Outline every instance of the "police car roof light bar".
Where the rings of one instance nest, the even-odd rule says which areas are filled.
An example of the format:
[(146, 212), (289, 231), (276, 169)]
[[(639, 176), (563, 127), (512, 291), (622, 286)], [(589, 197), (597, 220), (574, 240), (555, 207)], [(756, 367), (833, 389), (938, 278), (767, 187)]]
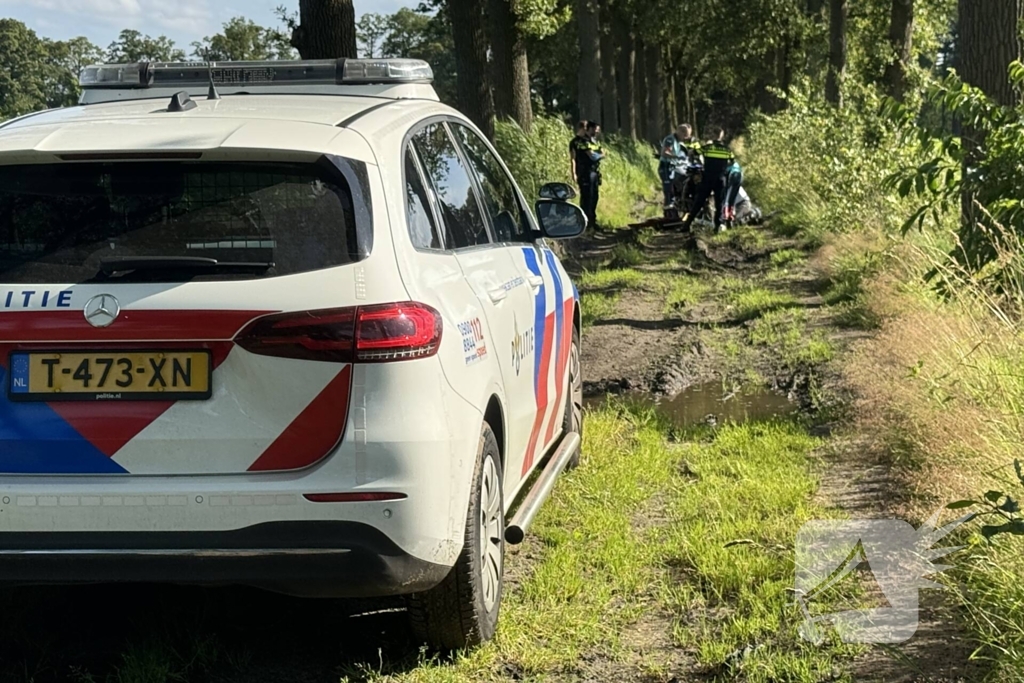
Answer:
[(224, 62), (146, 62), (126, 64), (87, 65), (81, 72), (80, 83), (83, 89), (139, 89), (169, 87), (193, 87), (214, 84), (221, 86), (240, 87), (278, 86), (291, 84), (300, 85), (366, 85), (389, 84), (430, 84), (433, 80), (433, 71), (425, 61), (412, 59), (339, 59), (335, 60), (283, 60)]

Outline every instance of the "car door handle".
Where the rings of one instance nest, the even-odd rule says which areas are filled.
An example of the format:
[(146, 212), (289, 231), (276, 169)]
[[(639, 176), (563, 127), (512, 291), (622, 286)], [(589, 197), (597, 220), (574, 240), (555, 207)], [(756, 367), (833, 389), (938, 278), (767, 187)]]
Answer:
[(497, 304), (506, 299), (508, 295), (508, 291), (503, 287), (500, 288), (493, 289), (488, 292), (490, 298), (493, 303)]
[(544, 282), (543, 276), (532, 275), (528, 277), (528, 282), (533, 289), (536, 290), (543, 286)]

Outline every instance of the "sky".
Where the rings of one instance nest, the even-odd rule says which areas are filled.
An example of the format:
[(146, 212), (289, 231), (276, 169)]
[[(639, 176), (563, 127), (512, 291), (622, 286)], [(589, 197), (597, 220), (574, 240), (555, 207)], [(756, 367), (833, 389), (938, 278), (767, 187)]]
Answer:
[[(224, 22), (235, 16), (244, 16), (264, 25), (277, 25), (273, 9), (281, 4), (294, 11), (298, 5), (298, 0), (0, 0), (0, 16), (21, 20), (41, 36), (61, 40), (83, 35), (102, 48), (108, 46), (123, 28), (132, 28), (153, 36), (167, 35), (188, 52), (191, 43), (218, 32)], [(357, 16), (367, 12), (392, 13), (402, 6), (416, 6), (416, 0), (354, 0)]]

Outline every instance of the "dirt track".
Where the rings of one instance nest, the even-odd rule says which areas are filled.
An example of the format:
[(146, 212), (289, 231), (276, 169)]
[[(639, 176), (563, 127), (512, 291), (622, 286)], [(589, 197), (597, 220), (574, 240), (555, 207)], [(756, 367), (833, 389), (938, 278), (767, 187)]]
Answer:
[[(784, 260), (777, 255), (797, 251), (798, 243), (758, 228), (715, 239), (667, 233), (606, 232), (580, 242), (566, 259), (573, 274), (627, 265), (616, 261), (630, 247), (643, 258), (630, 266), (644, 281), (639, 287), (604, 288), (617, 297), (611, 314), (589, 324), (583, 336), (586, 390), (592, 397), (626, 392), (667, 397), (697, 385), (721, 389), (713, 399), (720, 407), (750, 385), (782, 394), (813, 419), (815, 433), (827, 435), (841, 425), (844, 396), (838, 365), (845, 348), (866, 333), (841, 327), (821, 298), (828, 283), (803, 255)], [(116, 681), (120, 683), (166, 680), (306, 683), (374, 679), (374, 672), (402, 673), (422, 665), (421, 655), (396, 604), (297, 600), (241, 588), (101, 587), (25, 590), (0, 594), (0, 681)], [(871, 650), (854, 663), (854, 680), (917, 681), (973, 680), (973, 672), (964, 667), (967, 651), (940, 596), (928, 598), (920, 637), (896, 651)], [(589, 652), (575, 670), (548, 678), (560, 681), (662, 680), (645, 675), (645, 662), (654, 656), (669, 663), (673, 680), (706, 680), (706, 675), (692, 670), (687, 655), (671, 643), (672, 617), (654, 610), (642, 615), (623, 637), (627, 653)], [(847, 438), (833, 437), (821, 454), (822, 500), (851, 514), (886, 515), (890, 482), (885, 470)], [(516, 591), (545, 547), (530, 539), (508, 557), (509, 591)], [(781, 320), (799, 321), (799, 335), (788, 339), (789, 351), (774, 343), (756, 343), (769, 311)], [(666, 283), (681, 275), (709, 288), (700, 299), (666, 310)], [(764, 305), (754, 316), (732, 297), (738, 282), (758, 291)], [(654, 499), (642, 522), (646, 526), (666, 523)], [(805, 350), (814, 339), (835, 352), (819, 359)], [(519, 681), (524, 675), (511, 664), (499, 678)]]

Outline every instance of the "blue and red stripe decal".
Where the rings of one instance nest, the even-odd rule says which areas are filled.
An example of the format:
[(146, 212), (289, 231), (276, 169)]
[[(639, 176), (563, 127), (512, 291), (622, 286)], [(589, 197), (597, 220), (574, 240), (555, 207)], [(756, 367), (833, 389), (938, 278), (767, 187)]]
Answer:
[(543, 276), (542, 268), (546, 268), (554, 290), (555, 306), (551, 313), (547, 313), (547, 298), (546, 285), (542, 284), (535, 296), (535, 333), (541, 347), (535, 352), (534, 377), (536, 412), (524, 460), (523, 476), (532, 469), (538, 450), (549, 443), (554, 433), (557, 416), (553, 416), (545, 433), (544, 443), (540, 442), (544, 419), (550, 405), (549, 386), (550, 371), (553, 357), (557, 377), (554, 401), (556, 405), (561, 405), (565, 383), (566, 370), (572, 335), (572, 307), (576, 296), (575, 287), (572, 297), (563, 300), (564, 288), (555, 255), (549, 250), (543, 250), (544, 264), (538, 260), (535, 248), (526, 246), (523, 251), (527, 269), (535, 276)]

